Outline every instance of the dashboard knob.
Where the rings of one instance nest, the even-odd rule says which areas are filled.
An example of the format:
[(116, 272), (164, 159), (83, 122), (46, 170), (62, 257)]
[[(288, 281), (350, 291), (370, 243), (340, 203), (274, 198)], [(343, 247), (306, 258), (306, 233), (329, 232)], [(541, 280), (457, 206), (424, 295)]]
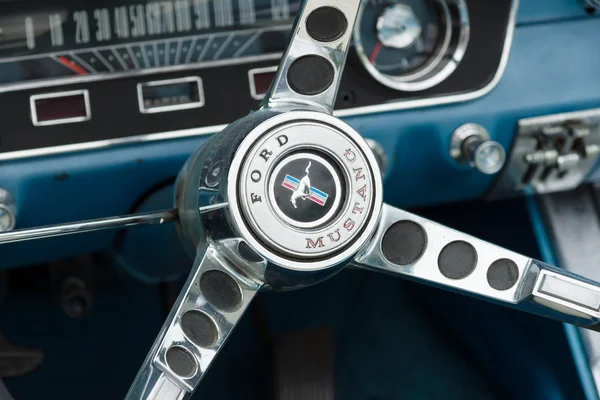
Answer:
[(501, 144), (490, 139), (489, 133), (483, 126), (472, 123), (468, 123), (458, 128), (452, 135), (450, 147), (450, 154), (453, 159), (462, 164), (470, 166), (485, 174), (491, 175), (496, 173), (501, 170), (505, 163), (506, 159), (506, 152)]
[(6, 189), (0, 188), (0, 232), (10, 231), (10, 230), (14, 229), (16, 222), (16, 207), (15, 203), (14, 198), (10, 192)]

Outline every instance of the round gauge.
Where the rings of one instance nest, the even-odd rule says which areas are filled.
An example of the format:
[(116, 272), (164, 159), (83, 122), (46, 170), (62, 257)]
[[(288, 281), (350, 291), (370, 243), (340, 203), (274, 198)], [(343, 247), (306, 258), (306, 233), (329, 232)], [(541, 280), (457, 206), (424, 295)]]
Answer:
[(440, 83), (454, 71), (464, 55), (469, 37), (469, 23), (467, 10), (464, 0), (369, 0), (362, 3), (354, 33), (357, 52), (362, 63), (373, 77), (384, 85), (397, 90), (408, 91), (416, 91), (428, 89)]

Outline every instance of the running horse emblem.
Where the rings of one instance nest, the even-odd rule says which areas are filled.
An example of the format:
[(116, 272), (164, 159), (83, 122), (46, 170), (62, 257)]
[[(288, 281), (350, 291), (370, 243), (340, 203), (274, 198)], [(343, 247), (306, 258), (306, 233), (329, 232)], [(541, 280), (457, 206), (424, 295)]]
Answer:
[(304, 200), (308, 199), (322, 206), (324, 206), (329, 195), (311, 186), (309, 175), (312, 163), (310, 161), (305, 169), (306, 175), (300, 180), (287, 174), (282, 184), (286, 188), (293, 191), (290, 201), (295, 209), (297, 207), (297, 200), (300, 199)]

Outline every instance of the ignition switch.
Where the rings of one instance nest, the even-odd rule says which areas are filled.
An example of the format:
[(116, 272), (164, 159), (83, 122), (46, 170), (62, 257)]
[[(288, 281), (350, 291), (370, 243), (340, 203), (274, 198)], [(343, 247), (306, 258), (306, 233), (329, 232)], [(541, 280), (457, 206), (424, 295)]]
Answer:
[(462, 164), (470, 166), (485, 174), (491, 175), (496, 173), (502, 169), (506, 160), (506, 154), (504, 149), (501, 144), (490, 139), (490, 134), (483, 126), (473, 123), (469, 123), (459, 127), (452, 135), (450, 146), (450, 154), (453, 159)]

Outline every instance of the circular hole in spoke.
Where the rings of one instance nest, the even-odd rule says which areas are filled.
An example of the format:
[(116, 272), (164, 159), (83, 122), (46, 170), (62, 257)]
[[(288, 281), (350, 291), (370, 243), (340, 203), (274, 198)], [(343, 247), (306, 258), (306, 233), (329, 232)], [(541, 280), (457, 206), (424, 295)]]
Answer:
[(490, 286), (494, 289), (502, 291), (507, 290), (514, 286), (518, 282), (519, 270), (517, 265), (514, 261), (507, 259), (499, 259), (491, 264), (487, 272), (487, 279)]
[(464, 241), (455, 241), (446, 245), (442, 250), (438, 258), (438, 266), (441, 274), (450, 279), (463, 279), (470, 275), (474, 270), (477, 264), (478, 257), (475, 249), (471, 244)]
[(307, 19), (306, 24), (307, 31), (312, 38), (321, 42), (331, 42), (337, 40), (343, 36), (347, 29), (348, 24), (344, 13), (337, 9), (336, 8), (324, 6), (317, 9), (312, 12)]
[(404, 220), (395, 223), (388, 228), (383, 238), (381, 247), (385, 258), (392, 263), (398, 265), (403, 266), (411, 264), (418, 260), (421, 256), (426, 246), (427, 238), (425, 231), (420, 225), (412, 221)]
[(185, 313), (181, 318), (180, 324), (183, 331), (190, 341), (191, 341), (198, 346), (204, 348), (208, 348), (214, 345), (217, 341), (219, 336), (217, 327), (213, 320), (209, 316), (202, 312), (194, 310), (192, 310)]
[(200, 288), (207, 301), (216, 308), (222, 311), (229, 312), (233, 312), (238, 310), (242, 303), (242, 294), (241, 289), (236, 281), (224, 272), (215, 270), (204, 272), (200, 279)]
[(302, 95), (310, 96), (320, 94), (329, 88), (333, 83), (335, 76), (335, 70), (331, 63), (323, 57), (315, 55), (307, 55), (296, 59), (289, 67), (287, 75), (287, 80), (291, 89)]
[(178, 346), (175, 346), (168, 349), (165, 356), (167, 364), (174, 373), (184, 378), (189, 378), (195, 375), (198, 368), (196, 360), (190, 352), (183, 348)]

